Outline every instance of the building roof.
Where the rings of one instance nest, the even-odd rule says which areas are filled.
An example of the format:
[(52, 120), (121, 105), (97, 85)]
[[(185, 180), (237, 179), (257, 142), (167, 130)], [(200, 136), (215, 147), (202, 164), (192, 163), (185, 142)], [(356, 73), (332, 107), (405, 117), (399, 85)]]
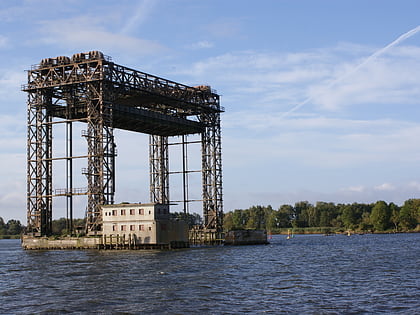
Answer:
[(125, 207), (142, 206), (147, 206), (164, 205), (168, 205), (168, 204), (150, 203), (118, 203), (120, 204), (115, 204), (101, 205), (102, 208), (108, 208), (121, 207)]

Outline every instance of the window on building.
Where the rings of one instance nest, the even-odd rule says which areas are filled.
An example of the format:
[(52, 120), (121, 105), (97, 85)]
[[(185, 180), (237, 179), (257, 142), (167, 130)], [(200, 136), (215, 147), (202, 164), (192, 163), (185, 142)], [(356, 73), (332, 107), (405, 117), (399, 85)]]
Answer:
[(130, 215), (134, 215), (135, 213), (135, 209), (130, 209)]
[(145, 229), (144, 230), (144, 225), (139, 225), (139, 231), (144, 231)]
[(112, 215), (115, 216), (117, 215), (117, 210), (112, 210)]
[(117, 225), (113, 225), (112, 228), (113, 231), (117, 231)]
[(149, 214), (150, 216), (151, 212), (149, 209)]
[(152, 227), (150, 225), (149, 228), (148, 228), (150, 232), (152, 229)]
[(144, 209), (139, 209), (139, 215), (144, 215)]
[(121, 215), (126, 215), (126, 210), (125, 209), (121, 209)]
[(130, 231), (135, 231), (135, 225), (130, 225)]
[(121, 231), (126, 231), (126, 225), (121, 225)]

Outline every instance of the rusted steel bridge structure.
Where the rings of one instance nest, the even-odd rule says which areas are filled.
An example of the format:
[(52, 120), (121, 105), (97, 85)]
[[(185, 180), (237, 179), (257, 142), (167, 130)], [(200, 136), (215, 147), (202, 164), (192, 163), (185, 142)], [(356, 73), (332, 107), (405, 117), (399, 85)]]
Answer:
[[(28, 71), (28, 82), (21, 89), (28, 93), (27, 110), (27, 230), (35, 236), (49, 235), (52, 229), (53, 197), (66, 197), (66, 205), (70, 223), (69, 230), (73, 230), (73, 196), (87, 195), (86, 216), (86, 234), (91, 235), (100, 234), (102, 222), (100, 206), (114, 203), (116, 146), (113, 132), (115, 128), (149, 134), (150, 182), (150, 202), (168, 204), (172, 202), (169, 198), (169, 158), (168, 150), (170, 137), (181, 137), (177, 144), (182, 145), (183, 159), (183, 195), (184, 211), (189, 207), (188, 182), (187, 155), (188, 135), (201, 134), (201, 156), (203, 223), (203, 230), (218, 233), (222, 231), (223, 209), (220, 114), (225, 110), (220, 106), (220, 97), (208, 86), (188, 86), (116, 64), (97, 50), (86, 53), (76, 53), (71, 58), (64, 56), (44, 59)], [(81, 133), (87, 143), (87, 153), (83, 155), (73, 155), (73, 126), (75, 122), (87, 124), (87, 128)], [(53, 127), (58, 124), (65, 124), (66, 154), (61, 157), (53, 156)], [(74, 159), (87, 159), (87, 167), (82, 170), (87, 180), (87, 188), (82, 189), (73, 187), (73, 163)], [(66, 164), (66, 189), (53, 189), (53, 163), (58, 160), (64, 160)]]

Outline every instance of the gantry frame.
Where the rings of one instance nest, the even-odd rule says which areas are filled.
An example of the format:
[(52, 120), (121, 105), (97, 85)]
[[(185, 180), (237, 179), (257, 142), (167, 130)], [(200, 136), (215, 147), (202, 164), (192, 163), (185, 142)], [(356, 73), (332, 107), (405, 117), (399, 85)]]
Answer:
[[(183, 165), (187, 159), (185, 137), (190, 134), (201, 134), (202, 168), (202, 198), (204, 222), (204, 230), (222, 232), (223, 212), (220, 115), (224, 110), (220, 105), (220, 97), (208, 86), (192, 87), (122, 66), (115, 63), (110, 58), (97, 51), (90, 52), (74, 54), (71, 58), (64, 56), (43, 59), (40, 64), (33, 66), (28, 72), (28, 82), (21, 89), (28, 93), (27, 181), (27, 230), (35, 235), (49, 235), (52, 230), (53, 197), (67, 196), (67, 213), (72, 219), (73, 195), (87, 195), (86, 218), (86, 233), (91, 234), (100, 234), (102, 221), (100, 206), (104, 204), (113, 204), (115, 191), (115, 167), (116, 147), (113, 132), (114, 128), (149, 134), (150, 180), (150, 202), (171, 204), (169, 196), (169, 137), (182, 136)], [(81, 122), (87, 124), (87, 129), (82, 134), (87, 140), (87, 154), (83, 156), (73, 156), (73, 148), (72, 123)], [(66, 124), (66, 157), (54, 157), (52, 152), (53, 126), (60, 123)], [(73, 188), (73, 159), (87, 158), (87, 167), (82, 170), (87, 179), (87, 189)], [(54, 160), (66, 160), (66, 189), (53, 189), (53, 164)], [(186, 179), (188, 171), (183, 167), (184, 186), (184, 204), (188, 202), (185, 191), (189, 189)], [(70, 222), (68, 230), (74, 229)]]

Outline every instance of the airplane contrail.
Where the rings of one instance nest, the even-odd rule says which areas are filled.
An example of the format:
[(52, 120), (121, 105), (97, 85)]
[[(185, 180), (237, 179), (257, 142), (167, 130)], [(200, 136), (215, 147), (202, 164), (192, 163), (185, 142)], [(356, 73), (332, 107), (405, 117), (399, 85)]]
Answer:
[(142, 0), (144, 1), (139, 1), (137, 8), (135, 8), (134, 13), (127, 21), (120, 31), (121, 34), (126, 34), (128, 33), (137, 27), (145, 21), (150, 12), (153, 8), (155, 3), (151, 0)]
[[(420, 32), (420, 25), (416, 27), (403, 34), (386, 46), (378, 50), (364, 60), (359, 64), (349, 71), (326, 86), (327, 90), (328, 89), (334, 86), (338, 83), (359, 70), (361, 68), (375, 59), (379, 56), (385, 53), (386, 51), (395, 46), (419, 32)], [(312, 100), (313, 96), (307, 98), (303, 101), (292, 108), (288, 111), (283, 113), (280, 117), (284, 117), (297, 110)]]

